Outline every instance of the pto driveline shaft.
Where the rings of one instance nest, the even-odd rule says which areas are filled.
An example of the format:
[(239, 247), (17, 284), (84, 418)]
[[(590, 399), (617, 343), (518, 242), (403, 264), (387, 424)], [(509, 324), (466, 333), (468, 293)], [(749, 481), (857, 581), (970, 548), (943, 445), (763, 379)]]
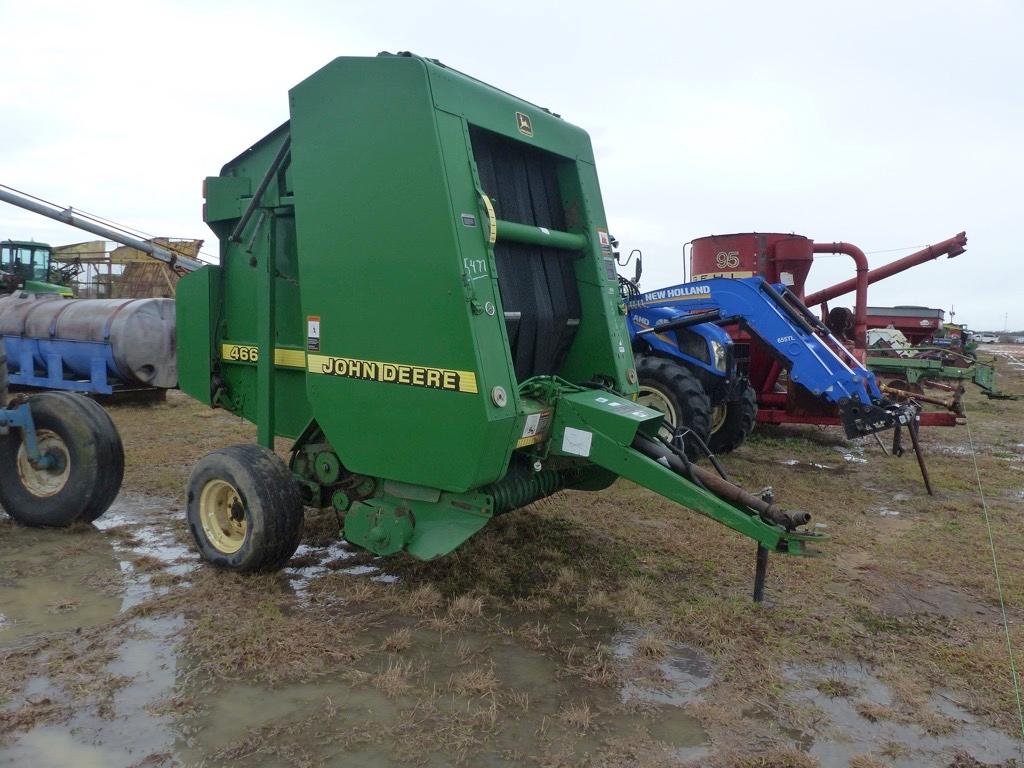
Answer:
[(786, 510), (774, 504), (769, 503), (702, 467), (692, 464), (689, 469), (705, 488), (716, 495), (734, 504), (746, 506), (756, 511), (766, 521), (791, 529), (809, 522), (811, 518), (810, 512)]

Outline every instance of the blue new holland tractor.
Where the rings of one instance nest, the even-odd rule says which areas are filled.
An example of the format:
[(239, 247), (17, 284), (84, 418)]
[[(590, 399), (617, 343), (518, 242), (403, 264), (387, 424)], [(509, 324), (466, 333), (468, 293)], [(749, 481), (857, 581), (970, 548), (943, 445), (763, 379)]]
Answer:
[(790, 382), (805, 389), (809, 395), (833, 403), (848, 438), (861, 437), (909, 423), (917, 416), (915, 403), (896, 403), (883, 396), (874, 376), (784, 284), (770, 284), (761, 277), (706, 279), (641, 293), (638, 284), (642, 269), (639, 258), (633, 279), (619, 278), (640, 384), (640, 402), (665, 412), (668, 426), (693, 458), (704, 452), (723, 453), (736, 449), (753, 429), (757, 414), (756, 394), (745, 376), (745, 361), (738, 360), (730, 336), (721, 326), (739, 325), (768, 348), (787, 372)]

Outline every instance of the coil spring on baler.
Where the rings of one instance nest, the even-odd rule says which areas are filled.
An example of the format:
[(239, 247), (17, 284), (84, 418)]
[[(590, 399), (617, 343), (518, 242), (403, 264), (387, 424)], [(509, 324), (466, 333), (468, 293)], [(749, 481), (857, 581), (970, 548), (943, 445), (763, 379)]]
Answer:
[(482, 492), (492, 496), (494, 500), (494, 515), (506, 513), (522, 507), (541, 498), (547, 497), (578, 480), (580, 476), (579, 470), (550, 470), (534, 471), (528, 467), (518, 464), (511, 467), (505, 478), (482, 489)]

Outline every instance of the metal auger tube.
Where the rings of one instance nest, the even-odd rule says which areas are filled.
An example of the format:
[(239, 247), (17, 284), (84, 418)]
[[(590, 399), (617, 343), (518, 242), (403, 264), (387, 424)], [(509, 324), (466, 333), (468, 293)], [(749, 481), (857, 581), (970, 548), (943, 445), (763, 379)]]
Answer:
[(78, 215), (70, 208), (64, 209), (40, 202), (0, 187), (0, 200), (99, 236), (111, 241), (132, 247), (149, 255), (153, 258), (188, 272), (194, 271), (204, 266), (203, 262), (197, 260), (156, 244), (145, 241)]

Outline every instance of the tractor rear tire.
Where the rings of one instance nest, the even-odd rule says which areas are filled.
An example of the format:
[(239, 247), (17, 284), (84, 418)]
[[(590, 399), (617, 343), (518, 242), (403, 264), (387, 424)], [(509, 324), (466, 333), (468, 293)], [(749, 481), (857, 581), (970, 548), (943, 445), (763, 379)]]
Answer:
[(43, 392), (29, 397), (27, 402), (32, 416), (39, 450), (57, 460), (54, 467), (37, 469), (29, 463), (21, 430), (13, 430), (0, 439), (0, 504), (12, 518), (26, 526), (65, 527), (77, 522), (90, 523), (107, 510), (120, 489), (124, 470), (124, 453), (120, 436), (106, 411), (95, 402), (81, 395), (64, 392)]
[[(637, 369), (640, 391), (638, 402), (665, 414), (666, 437), (681, 428), (687, 428), (706, 444), (709, 436), (711, 424), (711, 403), (699, 380), (687, 369), (671, 360), (655, 356), (644, 356), (637, 361)], [(703, 454), (695, 440), (689, 435), (683, 440), (683, 448), (688, 458), (695, 460)]]
[(740, 447), (747, 437), (754, 429), (758, 407), (755, 389), (747, 385), (739, 400), (728, 403), (725, 417), (718, 430), (710, 435), (709, 446), (713, 453), (718, 454), (727, 453), (735, 450)]
[(229, 447), (212, 452), (199, 461), (192, 473), (188, 484), (186, 513), (188, 524), (202, 558), (217, 567), (242, 572), (265, 572), (279, 570), (289, 561), (300, 543), (303, 528), (304, 512), (297, 482), (285, 463), (273, 452), (259, 445), (249, 444)]

